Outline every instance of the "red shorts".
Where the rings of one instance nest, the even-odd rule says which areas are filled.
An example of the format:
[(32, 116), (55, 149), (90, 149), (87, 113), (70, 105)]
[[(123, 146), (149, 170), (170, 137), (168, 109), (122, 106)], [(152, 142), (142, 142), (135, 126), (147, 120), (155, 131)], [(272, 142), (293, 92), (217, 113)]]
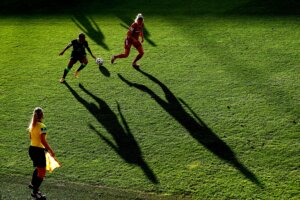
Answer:
[(141, 46), (141, 42), (137, 41), (138, 42), (133, 42), (132, 39), (128, 38), (126, 38), (124, 44), (124, 48), (126, 49), (130, 49), (132, 45), (137, 49), (138, 48)]

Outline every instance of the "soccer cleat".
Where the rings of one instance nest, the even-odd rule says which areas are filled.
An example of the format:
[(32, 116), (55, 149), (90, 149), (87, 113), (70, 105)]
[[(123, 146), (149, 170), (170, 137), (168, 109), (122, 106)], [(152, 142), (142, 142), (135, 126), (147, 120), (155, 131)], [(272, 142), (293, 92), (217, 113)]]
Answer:
[(117, 58), (113, 55), (111, 59), (111, 64), (114, 64), (114, 62), (116, 59)]
[(77, 71), (75, 71), (75, 74), (74, 74), (77, 79), (79, 76), (79, 72)]
[(139, 67), (141, 66), (135, 63), (133, 63), (132, 66), (133, 68), (137, 69), (141, 68)]
[(65, 81), (64, 77), (63, 79), (62, 77), (59, 82), (62, 83), (66, 82)]
[(32, 183), (29, 183), (28, 188), (30, 189), (34, 189), (34, 185), (33, 187)]
[(39, 191), (37, 192), (31, 192), (31, 196), (38, 200), (46, 200), (46, 196), (44, 195)]

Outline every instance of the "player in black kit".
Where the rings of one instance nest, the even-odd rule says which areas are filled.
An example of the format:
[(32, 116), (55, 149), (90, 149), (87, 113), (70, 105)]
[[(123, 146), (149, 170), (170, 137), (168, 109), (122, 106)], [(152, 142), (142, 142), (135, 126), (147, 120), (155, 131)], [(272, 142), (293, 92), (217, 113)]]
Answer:
[(96, 58), (91, 51), (91, 50), (88, 45), (88, 43), (85, 39), (85, 34), (81, 33), (77, 39), (72, 40), (70, 44), (66, 46), (66, 48), (59, 54), (60, 56), (64, 54), (64, 52), (72, 46), (73, 46), (73, 51), (72, 51), (70, 60), (67, 67), (65, 68), (63, 76), (60, 80), (61, 84), (65, 82), (65, 79), (68, 73), (76, 62), (79, 61), (80, 61), (81, 65), (80, 66), (76, 71), (75, 73), (75, 77), (78, 77), (79, 72), (88, 64), (88, 61), (86, 55), (85, 49), (87, 49), (87, 50), (94, 59), (96, 59)]

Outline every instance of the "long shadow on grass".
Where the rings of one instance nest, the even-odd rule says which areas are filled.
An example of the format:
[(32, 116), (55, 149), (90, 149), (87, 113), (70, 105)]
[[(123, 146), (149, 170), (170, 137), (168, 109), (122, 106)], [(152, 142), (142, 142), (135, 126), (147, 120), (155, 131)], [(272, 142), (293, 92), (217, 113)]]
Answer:
[(136, 0), (127, 1), (121, 0), (87, 0), (83, 1), (79, 0), (54, 0), (50, 1), (42, 0), (0, 0), (0, 15), (12, 15), (17, 16), (25, 14), (38, 14), (42, 15), (55, 14), (65, 14), (74, 13), (74, 11), (83, 10), (90, 14), (107, 15), (118, 13), (131, 13), (136, 10), (160, 16), (173, 16), (177, 17), (178, 15), (193, 16), (200, 16), (209, 14), (242, 15), (255, 15), (259, 16), (272, 15), (276, 15), (299, 16), (299, 6), (300, 8), (299, 0), (243, 0), (245, 1), (230, 0), (226, 1), (222, 0), (192, 0), (187, 2), (180, 0), (171, 0), (167, 1), (157, 0), (146, 1)]
[(249, 0), (251, 1), (242, 2), (234, 8), (230, 9), (223, 14), (245, 15), (273, 15), (278, 16), (282, 15), (283, 16), (288, 15), (286, 16), (293, 15), (299, 15), (300, 11), (300, 2), (297, 0)]
[[(257, 185), (262, 186), (256, 176), (240, 162), (239, 162), (231, 148), (214, 133), (197, 115), (182, 99), (179, 99), (168, 89), (169, 88), (153, 76), (141, 70), (137, 70), (142, 74), (158, 85), (159, 85), (165, 94), (166, 100), (165, 100), (160, 97), (153, 91), (146, 86), (141, 84), (131, 82), (124, 78), (122, 75), (118, 74), (119, 78), (130, 87), (134, 87), (148, 94), (168, 113), (189, 132), (190, 135), (207, 149), (215, 155), (221, 159), (225, 161), (234, 167), (241, 172), (244, 176)], [(191, 116), (182, 106), (183, 104), (192, 114)]]
[(121, 117), (123, 127), (120, 123), (115, 113), (111, 109), (105, 101), (88, 91), (83, 85), (79, 84), (79, 86), (84, 92), (90, 96), (97, 102), (98, 106), (96, 104), (88, 102), (80, 96), (78, 94), (68, 83), (65, 83), (66, 86), (77, 100), (79, 102), (83, 105), (112, 136), (116, 144), (115, 144), (98, 131), (96, 130), (94, 126), (90, 125), (89, 126), (98, 136), (112, 148), (115, 152), (119, 154), (125, 162), (139, 166), (147, 177), (152, 183), (157, 184), (158, 180), (154, 173), (148, 165), (143, 158), (141, 150), (132, 133), (121, 111), (120, 105), (117, 102), (118, 111)]
[[(123, 27), (127, 30), (128, 30), (128, 29), (131, 25), (133, 23), (134, 19), (131, 18), (126, 16), (119, 16), (121, 15), (118, 16), (120, 20), (122, 20), (123, 23), (119, 24)], [(151, 46), (155, 47), (157, 46), (155, 42), (150, 39), (151, 34), (150, 33), (146, 27), (145, 25), (143, 29), (144, 38)]]
[(73, 15), (72, 20), (77, 26), (79, 28), (87, 35), (97, 44), (102, 47), (106, 50), (109, 50), (108, 44), (104, 43), (105, 36), (101, 31), (99, 27), (92, 17), (88, 17), (88, 16), (80, 12), (77, 12), (77, 13)]

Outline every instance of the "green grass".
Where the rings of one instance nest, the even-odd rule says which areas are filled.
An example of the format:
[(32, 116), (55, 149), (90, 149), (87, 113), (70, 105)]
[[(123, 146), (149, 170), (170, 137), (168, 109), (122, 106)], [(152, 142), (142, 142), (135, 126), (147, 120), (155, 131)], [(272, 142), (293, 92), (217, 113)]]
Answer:
[[(55, 181), (48, 180), (43, 183), (44, 190), (47, 194), (47, 199), (72, 199), (76, 200), (89, 199), (108, 199), (106, 200), (114, 199), (118, 200), (131, 199), (148, 199), (153, 200), (157, 199), (164, 200), (169, 200), (176, 199), (176, 196), (159, 195), (152, 193), (147, 193), (131, 190), (121, 190), (117, 188), (110, 188), (103, 186), (98, 186), (80, 183), (71, 182)], [(0, 196), (2, 200), (23, 199), (30, 199), (30, 189), (25, 187), (28, 183), (28, 179), (31, 177), (14, 176), (8, 175), (4, 175), (0, 177), (1, 183), (10, 183), (8, 184), (2, 184)]]
[[(297, 8), (291, 7), (291, 12), (281, 12), (274, 4), (266, 8), (268, 16), (248, 10), (252, 15), (238, 13), (248, 8), (238, 1), (219, 5), (194, 1), (190, 4), (182, 4), (176, 1), (168, 6), (165, 2), (161, 8), (156, 0), (151, 7), (147, 3), (143, 6), (147, 36), (144, 46), (146, 56), (140, 61), (142, 72), (132, 69), (131, 62), (137, 52), (133, 48), (129, 58), (117, 61), (115, 65), (109, 65), (110, 55), (123, 52), (123, 42), (127, 25), (138, 11), (134, 4), (113, 7), (98, 13), (92, 9), (75, 15), (71, 12), (64, 15), (52, 14), (43, 15), (39, 12), (29, 15), (20, 15), (12, 11), (0, 18), (0, 37), (4, 38), (0, 50), (0, 91), (1, 161), (0, 165), (1, 185), (0, 194), (3, 199), (22, 199), (31, 197), (25, 188), (32, 171), (31, 162), (27, 154), (29, 139), (26, 130), (34, 107), (41, 106), (45, 112), (45, 123), (49, 130), (48, 140), (63, 166), (47, 176), (42, 188), (51, 199), (60, 199), (63, 194), (68, 199), (91, 199), (95, 198), (118, 199), (173, 199), (183, 198), (202, 199), (299, 199), (299, 136), (300, 64), (299, 49), (300, 37), (299, 18), (292, 12)], [(88, 29), (88, 40), (95, 55), (105, 59), (104, 68), (99, 69), (91, 59), (89, 64), (80, 74), (80, 79), (75, 79), (73, 74), (78, 65), (74, 66), (67, 78), (67, 86), (58, 82), (69, 59), (70, 49), (62, 58), (57, 55), (80, 31), (79, 23)], [(90, 27), (92, 18), (101, 32), (95, 32), (96, 26)], [(253, 0), (244, 5), (257, 5)], [(267, 6), (260, 4), (259, 11)]]

